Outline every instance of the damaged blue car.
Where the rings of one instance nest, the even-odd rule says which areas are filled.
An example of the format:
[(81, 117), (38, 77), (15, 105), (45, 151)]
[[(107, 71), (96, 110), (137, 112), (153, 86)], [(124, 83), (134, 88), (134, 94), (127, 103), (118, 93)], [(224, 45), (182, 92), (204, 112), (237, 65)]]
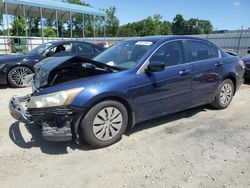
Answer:
[[(82, 139), (94, 147), (104, 147), (119, 141), (128, 127), (133, 127), (136, 123), (155, 118), (190, 108), (206, 104), (210, 104), (218, 109), (225, 109), (230, 103), (235, 93), (243, 82), (244, 64), (239, 58), (228, 55), (215, 45), (205, 40), (197, 38), (180, 36), (163, 37), (151, 37), (135, 38), (123, 41), (113, 46), (97, 56), (92, 60), (77, 56), (55, 57), (47, 58), (36, 65), (32, 81), (33, 94), (22, 97), (14, 96), (9, 103), (10, 114), (20, 122), (29, 123), (33, 122), (42, 126), (42, 134), (45, 139), (51, 141), (65, 141)], [(27, 106), (22, 106), (23, 102), (27, 103)]]

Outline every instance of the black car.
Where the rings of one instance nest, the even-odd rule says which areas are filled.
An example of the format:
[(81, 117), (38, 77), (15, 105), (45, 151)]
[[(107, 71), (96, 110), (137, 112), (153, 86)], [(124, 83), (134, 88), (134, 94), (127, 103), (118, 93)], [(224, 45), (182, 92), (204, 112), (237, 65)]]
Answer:
[(250, 55), (247, 55), (242, 58), (242, 59), (245, 65), (245, 73), (244, 78), (246, 79), (250, 79)]
[(82, 56), (86, 58), (93, 58), (104, 50), (104, 48), (94, 44), (86, 42), (80, 41), (55, 41), (53, 42), (49, 42), (41, 45), (28, 52), (27, 54), (12, 55), (8, 55), (0, 56), (0, 84), (9, 84), (15, 87), (23, 87), (23, 80), (25, 76), (34, 72), (34, 65), (40, 61), (48, 57), (55, 56), (66, 56), (73, 55)]

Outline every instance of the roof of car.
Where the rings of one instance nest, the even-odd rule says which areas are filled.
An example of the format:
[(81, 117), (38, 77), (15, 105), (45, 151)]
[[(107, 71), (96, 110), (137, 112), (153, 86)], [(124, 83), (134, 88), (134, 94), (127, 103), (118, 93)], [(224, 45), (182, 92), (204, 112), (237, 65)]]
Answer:
[[(51, 41), (47, 43), (59, 44), (71, 42), (81, 42), (88, 43), (90, 42), (76, 40), (59, 40), (55, 41)], [(91, 44), (92, 44), (92, 43), (91, 42)]]
[(201, 38), (189, 36), (182, 36), (174, 35), (170, 35), (168, 36), (154, 36), (142, 37), (138, 37), (127, 39), (127, 41), (140, 41), (138, 40), (149, 41), (156, 42), (161, 41), (165, 41), (177, 39), (192, 39), (205, 41), (207, 41)]

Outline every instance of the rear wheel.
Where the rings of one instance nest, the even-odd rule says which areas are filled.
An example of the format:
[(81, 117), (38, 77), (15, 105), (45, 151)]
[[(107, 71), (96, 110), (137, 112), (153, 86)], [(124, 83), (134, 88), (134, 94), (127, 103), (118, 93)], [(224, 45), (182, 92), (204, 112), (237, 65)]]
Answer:
[(92, 146), (98, 148), (107, 146), (112, 144), (120, 140), (122, 136), (126, 129), (128, 121), (128, 116), (126, 108), (119, 102), (111, 100), (105, 101), (99, 103), (90, 109), (81, 122), (80, 127), (80, 137)]
[(216, 108), (219, 109), (223, 109), (228, 107), (232, 100), (234, 93), (234, 85), (231, 79), (225, 79), (220, 85), (218, 89), (218, 92), (213, 103), (211, 105)]
[(27, 67), (23, 66), (17, 66), (19, 67), (15, 67), (10, 70), (7, 76), (8, 82), (11, 86), (16, 87), (24, 87), (23, 82), (24, 77), (28, 75), (28, 74), (32, 74), (33, 73), (32, 70)]

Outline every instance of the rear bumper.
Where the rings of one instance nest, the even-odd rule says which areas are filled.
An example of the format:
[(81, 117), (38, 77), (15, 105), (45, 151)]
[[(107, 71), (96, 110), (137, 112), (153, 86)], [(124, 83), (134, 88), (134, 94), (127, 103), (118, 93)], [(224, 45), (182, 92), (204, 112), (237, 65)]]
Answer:
[(82, 111), (72, 109), (68, 108), (54, 108), (34, 109), (30, 109), (26, 110), (20, 103), (29, 102), (30, 96), (19, 97), (13, 96), (9, 103), (9, 111), (13, 118), (20, 122), (27, 123), (25, 124), (33, 123), (42, 125), (42, 134), (45, 140), (57, 142), (68, 141), (72, 140), (74, 133), (75, 122), (79, 123), (78, 119), (81, 117)]

